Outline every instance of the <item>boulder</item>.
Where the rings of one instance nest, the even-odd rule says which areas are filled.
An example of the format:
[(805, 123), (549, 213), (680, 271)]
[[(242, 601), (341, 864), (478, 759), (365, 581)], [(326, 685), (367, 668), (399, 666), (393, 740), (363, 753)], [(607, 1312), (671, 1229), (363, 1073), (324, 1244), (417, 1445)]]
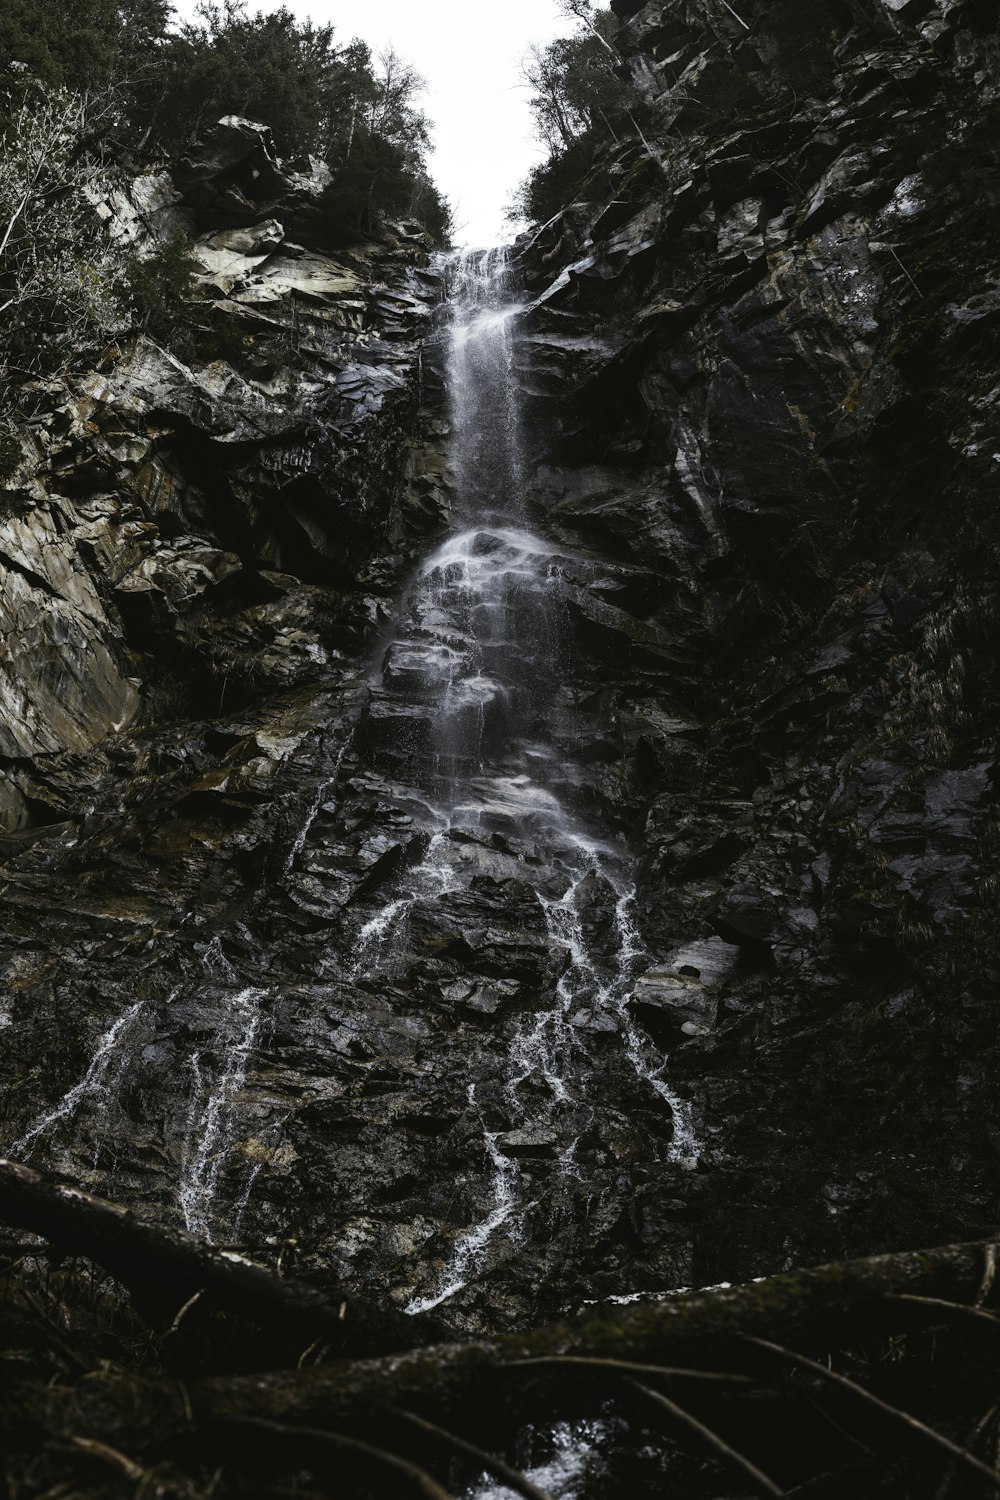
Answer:
[(640, 975), (635, 982), (631, 1001), (641, 1019), (654, 1012), (658, 1029), (662, 1029), (661, 1019), (665, 1014), (671, 1018), (665, 1025), (674, 1026), (685, 1036), (708, 1035), (715, 1026), (720, 990), (739, 973), (741, 959), (740, 948), (719, 938), (707, 938), (676, 950), (662, 963)]

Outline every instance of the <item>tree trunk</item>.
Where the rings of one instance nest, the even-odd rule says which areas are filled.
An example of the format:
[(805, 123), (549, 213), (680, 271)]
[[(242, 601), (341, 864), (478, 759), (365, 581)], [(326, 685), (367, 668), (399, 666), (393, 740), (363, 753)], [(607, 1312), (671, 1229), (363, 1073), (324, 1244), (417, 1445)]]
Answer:
[(986, 1242), (885, 1255), (783, 1274), (759, 1282), (596, 1312), (581, 1320), (475, 1343), (435, 1345), (391, 1357), (325, 1366), (309, 1371), (207, 1381), (191, 1394), (199, 1412), (208, 1419), (241, 1411), (282, 1421), (344, 1421), (373, 1404), (387, 1403), (441, 1416), (500, 1394), (514, 1406), (532, 1406), (534, 1378), (558, 1373), (560, 1382), (571, 1385), (572, 1366), (549, 1363), (563, 1356), (723, 1369), (736, 1352), (735, 1340), (754, 1336), (818, 1347), (843, 1347), (846, 1340), (900, 1325), (900, 1309), (885, 1300), (903, 1293), (972, 1303), (998, 1245)]
[(241, 1255), (216, 1248), (175, 1227), (153, 1224), (125, 1209), (69, 1186), (54, 1182), (26, 1166), (0, 1159), (0, 1221), (42, 1236), (63, 1253), (85, 1256), (108, 1270), (131, 1292), (139, 1310), (154, 1321), (169, 1321), (195, 1297), (200, 1311), (225, 1310), (261, 1327), (308, 1342), (322, 1338), (338, 1354), (347, 1355), (410, 1347), (441, 1332), (436, 1320), (406, 1317), (394, 1311), (367, 1307), (350, 1294), (330, 1293), (297, 1281), (281, 1279)]
[[(0, 1445), (15, 1453), (84, 1451), (125, 1461), (180, 1462), (185, 1472), (212, 1472), (220, 1457), (253, 1480), (252, 1434), (279, 1433), (293, 1457), (297, 1441), (319, 1447), (331, 1461), (381, 1467), (383, 1492), (441, 1493), (406, 1456), (430, 1432), (472, 1455), (485, 1426), (501, 1446), (523, 1426), (596, 1411), (611, 1397), (627, 1407), (643, 1389), (681, 1430), (760, 1483), (774, 1484), (765, 1471), (783, 1458), (766, 1448), (764, 1470), (727, 1437), (726, 1415), (744, 1392), (773, 1391), (786, 1379), (782, 1366), (818, 1371), (831, 1391), (889, 1427), (891, 1444), (913, 1464), (926, 1454), (957, 1464), (982, 1487), (1000, 1488), (988, 1466), (968, 1454), (954, 1423), (952, 1370), (965, 1368), (965, 1337), (988, 1350), (993, 1371), (1000, 1346), (1000, 1322), (983, 1309), (992, 1289), (1000, 1242), (991, 1241), (885, 1255), (774, 1276), (760, 1282), (592, 1311), (585, 1318), (486, 1340), (412, 1347), (434, 1329), (431, 1319), (406, 1319), (278, 1277), (242, 1258), (201, 1244), (185, 1232), (147, 1224), (130, 1213), (14, 1163), (0, 1161), (0, 1222), (45, 1236), (59, 1249), (98, 1261), (146, 1303), (179, 1313), (191, 1298), (309, 1343), (326, 1344), (328, 1363), (260, 1372), (167, 1380), (144, 1357), (138, 1370), (99, 1359), (75, 1344), (72, 1306), (28, 1279), (10, 1293), (20, 1319), (38, 1318), (39, 1344), (66, 1374), (58, 1378), (8, 1374), (0, 1407)], [(938, 1430), (805, 1356), (863, 1351), (877, 1340), (918, 1329), (915, 1379), (903, 1391), (927, 1390), (924, 1329), (944, 1321), (951, 1342), (940, 1378)], [(970, 1388), (977, 1417), (987, 1396), (981, 1380)], [(852, 1372), (866, 1367), (864, 1358), (847, 1361)]]

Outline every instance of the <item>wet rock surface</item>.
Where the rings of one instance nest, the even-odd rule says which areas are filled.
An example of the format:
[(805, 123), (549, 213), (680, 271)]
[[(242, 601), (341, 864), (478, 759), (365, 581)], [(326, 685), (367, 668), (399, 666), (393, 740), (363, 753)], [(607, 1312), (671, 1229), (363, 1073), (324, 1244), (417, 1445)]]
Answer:
[[(991, 1221), (997, 1175), (985, 1117), (996, 1062), (996, 925), (992, 912), (997, 846), (996, 474), (996, 361), (966, 320), (988, 300), (997, 268), (982, 201), (997, 196), (983, 148), (998, 115), (995, 16), (987, 6), (622, 4), (622, 51), (653, 112), (657, 129), (600, 164), (577, 202), (524, 247), (534, 359), (539, 430), (561, 428), (538, 473), (538, 499), (569, 548), (581, 539), (607, 562), (609, 594), (640, 626), (592, 686), (604, 696), (611, 795), (637, 807), (640, 924), (664, 959), (635, 982), (634, 1008), (669, 1051), (671, 1077), (697, 1100), (704, 1150), (696, 1179), (678, 1191), (693, 1215), (696, 1276), (707, 1283), (794, 1263), (975, 1231)], [(714, 943), (738, 960), (707, 981), (666, 956)], [(657, 663), (648, 642), (667, 637), (676, 666)], [(581, 626), (614, 633), (594, 611)]]
[[(150, 1212), (411, 1306), (456, 1286), (437, 1310), (459, 1329), (517, 1325), (611, 1295), (761, 1275), (785, 1265), (979, 1234), (995, 1217), (997, 757), (994, 250), (996, 43), (983, 5), (743, 4), (622, 4), (622, 49), (656, 116), (646, 140), (621, 142), (565, 214), (517, 247), (508, 387), (525, 419), (520, 454), (460, 449), (524, 492), (516, 526), (491, 493), (476, 524), (457, 523), (456, 422), (443, 388), (442, 269), (407, 225), (379, 244), (330, 253), (316, 229), (317, 168), (278, 164), (259, 126), (226, 121), (183, 169), (135, 192), (131, 223), (185, 223), (204, 279), (243, 343), (238, 358), (188, 364), (139, 337), (70, 388), (47, 391), (11, 493), (0, 555), (11, 652), (1, 678), (4, 1149)], [(472, 578), (518, 622), (520, 634), (484, 633), (456, 581)]]

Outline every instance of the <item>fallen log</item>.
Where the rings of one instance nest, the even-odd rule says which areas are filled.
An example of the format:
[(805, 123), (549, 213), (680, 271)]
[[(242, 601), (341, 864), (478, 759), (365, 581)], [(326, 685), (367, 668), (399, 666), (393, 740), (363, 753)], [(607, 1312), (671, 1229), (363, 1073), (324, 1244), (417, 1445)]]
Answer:
[[(729, 1404), (763, 1387), (784, 1388), (788, 1377), (762, 1374), (759, 1338), (823, 1356), (863, 1347), (903, 1328), (910, 1333), (921, 1307), (932, 1325), (940, 1324), (941, 1303), (982, 1308), (984, 1276), (998, 1248), (992, 1241), (874, 1257), (779, 1275), (757, 1283), (595, 1311), (578, 1320), (476, 1342), (437, 1344), (376, 1357), (355, 1358), (342, 1351), (332, 1363), (180, 1381), (102, 1361), (95, 1368), (66, 1365), (60, 1381), (18, 1378), (0, 1405), (0, 1447), (31, 1454), (41, 1441), (53, 1451), (81, 1441), (123, 1454), (138, 1467), (170, 1461), (190, 1477), (211, 1474), (222, 1450), (241, 1472), (253, 1457), (239, 1447), (239, 1436), (284, 1434), (272, 1457), (277, 1465), (295, 1461), (297, 1437), (311, 1453), (308, 1468), (339, 1457), (365, 1469), (361, 1491), (406, 1475), (411, 1488), (432, 1485), (409, 1456), (413, 1438), (438, 1434), (473, 1465), (482, 1461), (485, 1445), (504, 1448), (523, 1426), (600, 1410), (633, 1394), (637, 1374), (651, 1393), (645, 1400), (673, 1419), (676, 1438), (687, 1428), (693, 1445), (704, 1447), (761, 1488), (773, 1483), (769, 1450), (727, 1428)], [(286, 1305), (315, 1332), (331, 1306), (316, 1289), (281, 1283), (262, 1268), (242, 1262), (237, 1286), (223, 1279), (220, 1296), (260, 1323)], [(22, 1168), (0, 1170), (0, 1218), (15, 1213), (39, 1227), (39, 1204), (54, 1214), (50, 1187)], [(86, 1207), (88, 1251), (108, 1264), (125, 1243), (109, 1226), (128, 1216), (70, 1189), (59, 1189), (59, 1202)], [(915, 1434), (903, 1404), (893, 1410), (904, 1453), (930, 1445), (976, 1480), (984, 1477), (979, 1462), (960, 1459), (953, 1435), (938, 1441), (926, 1426)], [(130, 1277), (148, 1253), (154, 1265), (169, 1261), (162, 1232), (146, 1224), (128, 1237)], [(201, 1271), (218, 1256), (228, 1270), (234, 1259), (181, 1236), (169, 1241), (182, 1260), (194, 1250)], [(788, 1461), (779, 1454), (777, 1480)]]
[[(853, 1336), (870, 1337), (895, 1328), (902, 1293), (973, 1303), (991, 1242), (890, 1254), (781, 1274), (760, 1282), (609, 1309), (580, 1320), (474, 1342), (437, 1344), (373, 1358), (341, 1358), (319, 1366), (195, 1380), (189, 1384), (108, 1373), (97, 1389), (79, 1384), (68, 1398), (79, 1424), (93, 1401), (93, 1435), (115, 1440), (114, 1412), (158, 1443), (168, 1434), (249, 1418), (327, 1430), (362, 1431), (389, 1408), (401, 1408), (460, 1432), (479, 1410), (502, 1411), (511, 1424), (536, 1416), (540, 1398), (554, 1409), (575, 1410), (588, 1385), (621, 1377), (608, 1365), (667, 1365), (677, 1370), (710, 1370), (714, 1377), (740, 1367), (746, 1338), (760, 1337), (819, 1351), (846, 1347)], [(253, 1267), (256, 1275), (240, 1282), (239, 1300), (252, 1309), (267, 1273)], [(46, 1424), (56, 1420), (63, 1392), (37, 1391)], [(266, 1307), (276, 1312), (283, 1300), (273, 1287), (266, 1294)], [(304, 1300), (292, 1304), (303, 1317), (310, 1300)]]
[[(557, 1324), (483, 1341), (428, 1346), (384, 1358), (330, 1364), (309, 1370), (204, 1381), (190, 1393), (201, 1418), (224, 1417), (236, 1410), (285, 1422), (348, 1423), (360, 1413), (385, 1403), (437, 1419), (501, 1397), (510, 1407), (531, 1410), (542, 1368), (532, 1381), (524, 1361), (564, 1358), (725, 1369), (725, 1361), (738, 1358), (738, 1340), (756, 1336), (788, 1344), (804, 1342), (815, 1348), (841, 1348), (853, 1333), (891, 1329), (897, 1309), (891, 1298), (906, 1294), (973, 1303), (996, 1241), (889, 1254), (780, 1274), (759, 1282), (609, 1309), (572, 1323)], [(573, 1365), (559, 1360), (559, 1382), (566, 1391), (573, 1389)], [(577, 1379), (594, 1377), (581, 1365)]]
[(310, 1343), (322, 1338), (336, 1355), (349, 1356), (409, 1347), (440, 1334), (440, 1324), (429, 1318), (406, 1317), (392, 1309), (372, 1308), (350, 1294), (331, 1293), (299, 1281), (282, 1279), (243, 1255), (214, 1247), (177, 1227), (148, 1222), (131, 1211), (8, 1160), (0, 1159), (0, 1222), (42, 1236), (58, 1254), (82, 1256), (99, 1264), (127, 1288), (142, 1313), (176, 1328), (187, 1310), (230, 1312), (262, 1328)]
[[(777, 1275), (763, 1281), (594, 1311), (579, 1320), (469, 1343), (427, 1343), (436, 1326), (431, 1319), (410, 1319), (298, 1282), (283, 1280), (241, 1255), (209, 1246), (180, 1229), (149, 1223), (135, 1214), (16, 1163), (0, 1160), (0, 1223), (44, 1237), (57, 1256), (81, 1256), (102, 1266), (129, 1289), (140, 1310), (160, 1309), (162, 1329), (173, 1328), (206, 1307), (223, 1309), (264, 1329), (327, 1345), (334, 1359), (316, 1366), (202, 1378), (184, 1384), (134, 1372), (105, 1370), (64, 1389), (20, 1385), (18, 1423), (0, 1425), (16, 1441), (20, 1424), (47, 1439), (82, 1441), (147, 1459), (183, 1445), (194, 1434), (211, 1448), (213, 1434), (286, 1429), (345, 1452), (344, 1444), (369, 1444), (380, 1452), (385, 1423), (401, 1410), (438, 1433), (475, 1430), (477, 1413), (489, 1408), (512, 1430), (544, 1409), (569, 1415), (639, 1375), (656, 1382), (738, 1392), (747, 1385), (745, 1351), (757, 1339), (820, 1353), (906, 1325), (922, 1310), (939, 1322), (944, 1303), (955, 1321), (992, 1325), (983, 1304), (990, 1296), (997, 1241), (878, 1256)], [(657, 1389), (657, 1401), (664, 1411), (679, 1404)], [(955, 1444), (938, 1438), (937, 1447), (955, 1460)], [(407, 1464), (404, 1453), (383, 1464)], [(462, 1436), (470, 1454), (482, 1450)], [(727, 1449), (730, 1463), (744, 1457)], [(900, 1412), (897, 1425), (913, 1422)]]

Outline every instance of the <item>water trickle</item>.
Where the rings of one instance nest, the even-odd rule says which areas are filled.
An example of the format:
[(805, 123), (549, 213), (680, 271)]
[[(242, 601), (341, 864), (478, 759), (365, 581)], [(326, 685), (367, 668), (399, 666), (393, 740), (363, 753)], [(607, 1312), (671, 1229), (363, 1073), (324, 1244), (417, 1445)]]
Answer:
[(402, 896), (390, 902), (363, 925), (356, 938), (355, 958), (349, 973), (350, 978), (355, 979), (373, 973), (385, 972), (387, 950), (397, 929), (414, 903), (415, 896)]
[[(609, 1423), (585, 1419), (574, 1423), (560, 1422), (541, 1438), (532, 1432), (528, 1436), (528, 1441), (548, 1449), (548, 1457), (526, 1469), (526, 1476), (535, 1486), (556, 1500), (581, 1500), (586, 1491), (587, 1480), (600, 1466), (600, 1454), (607, 1446), (611, 1433)], [(461, 1500), (516, 1500), (515, 1492), (487, 1474), (483, 1474), (477, 1483), (465, 1492)]]
[(189, 1107), (186, 1148), (177, 1192), (187, 1229), (210, 1239), (214, 1221), (214, 1208), (219, 1179), (227, 1152), (232, 1145), (240, 1094), (245, 1085), (248, 1067), (263, 1023), (263, 1004), (268, 991), (249, 987), (228, 998), (219, 1045), (222, 1057), (214, 1077), (207, 1073), (202, 1054), (196, 1052), (191, 1059), (192, 1084)]
[(59, 1123), (72, 1118), (85, 1098), (99, 1098), (107, 1089), (109, 1073), (118, 1047), (129, 1031), (133, 1022), (143, 1009), (146, 1001), (138, 1001), (112, 1023), (99, 1039), (92, 1059), (83, 1077), (70, 1089), (56, 1106), (37, 1121), (9, 1149), (9, 1156), (16, 1158), (22, 1156), (43, 1136)]
[(292, 874), (297, 860), (305, 845), (315, 821), (324, 805), (336, 790), (342, 765), (353, 736), (349, 735), (340, 746), (329, 774), (321, 780), (310, 800), (299, 828), (288, 850), (283, 867), (283, 874), (286, 879)]
[[(689, 1169), (697, 1165), (699, 1149), (692, 1106), (674, 1091), (664, 1077), (666, 1063), (651, 1064), (649, 1058), (650, 1048), (631, 1016), (625, 1001), (628, 994), (621, 992), (618, 998), (628, 1057), (638, 1076), (646, 1081), (669, 1107), (673, 1118), (673, 1134), (670, 1147), (670, 1159)], [(615, 920), (620, 942), (620, 969), (631, 979), (637, 971), (639, 961), (646, 957), (633, 918), (635, 890), (632, 886), (620, 894), (615, 910)]]
[(221, 934), (216, 934), (205, 947), (201, 955), (204, 966), (208, 972), (214, 976), (218, 976), (228, 982), (235, 982), (236, 978), (235, 970), (223, 950)]
[[(429, 1296), (412, 1298), (403, 1311), (411, 1315), (432, 1311), (453, 1296), (464, 1287), (496, 1233), (507, 1225), (511, 1226), (508, 1232), (517, 1237), (516, 1217), (519, 1205), (515, 1190), (518, 1178), (517, 1164), (502, 1154), (498, 1142), (500, 1133), (483, 1127), (484, 1148), (492, 1168), (493, 1206), (484, 1219), (465, 1232), (456, 1243), (441, 1286)], [(475, 1084), (469, 1086), (468, 1096), (469, 1104), (476, 1108)]]

